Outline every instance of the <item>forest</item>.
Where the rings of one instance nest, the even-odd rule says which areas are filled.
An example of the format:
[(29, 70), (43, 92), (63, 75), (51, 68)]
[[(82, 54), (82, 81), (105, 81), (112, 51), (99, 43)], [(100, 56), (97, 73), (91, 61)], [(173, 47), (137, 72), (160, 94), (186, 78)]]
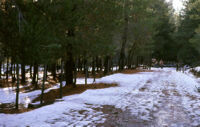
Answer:
[[(171, 2), (167, 2), (164, 0), (0, 0), (0, 89), (10, 88), (12, 87), (14, 92), (14, 101), (8, 103), (1, 100), (1, 98), (6, 98), (0, 90), (0, 117), (6, 114), (29, 112), (29, 109), (21, 111), (21, 107), (20, 94), (37, 91), (40, 93), (35, 101), (40, 101), (36, 106), (42, 107), (53, 103), (45, 100), (53, 96), (57, 99), (65, 100), (67, 94), (71, 95), (67, 89), (79, 89), (79, 87), (97, 83), (93, 88), (99, 87), (98, 84), (102, 85), (100, 80), (119, 73), (134, 74), (141, 71), (145, 73), (155, 73), (163, 70), (158, 70), (154, 67), (172, 67), (179, 71), (187, 66), (194, 71), (200, 64), (200, 0), (190, 0), (184, 1), (184, 7), (180, 12), (176, 12)], [(106, 87), (115, 87), (115, 84), (119, 85), (117, 78), (111, 82), (103, 82)], [(56, 93), (46, 94), (46, 90), (58, 84)], [(5, 123), (0, 119), (0, 126), (22, 126), (22, 123), (14, 124)], [(86, 124), (86, 126), (107, 126), (104, 124), (98, 124)], [(190, 126), (200, 127), (200, 121), (197, 120), (196, 124)], [(36, 111), (34, 104), (29, 103), (28, 107), (32, 108)], [(195, 93), (197, 104), (199, 104), (198, 99), (200, 95)], [(79, 123), (75, 125), (71, 124), (65, 126), (83, 126)], [(143, 92), (146, 88), (139, 89), (139, 85), (137, 88)], [(122, 81), (128, 80), (128, 77), (124, 77)], [(139, 77), (131, 82), (136, 83)], [(185, 76), (180, 72), (181, 78)], [(80, 78), (84, 81), (79, 83)], [(161, 126), (158, 123), (154, 126)], [(165, 73), (170, 70), (164, 70)], [(199, 116), (194, 118), (200, 119)], [(28, 124), (23, 126), (29, 126)], [(111, 126), (112, 124), (106, 125)]]

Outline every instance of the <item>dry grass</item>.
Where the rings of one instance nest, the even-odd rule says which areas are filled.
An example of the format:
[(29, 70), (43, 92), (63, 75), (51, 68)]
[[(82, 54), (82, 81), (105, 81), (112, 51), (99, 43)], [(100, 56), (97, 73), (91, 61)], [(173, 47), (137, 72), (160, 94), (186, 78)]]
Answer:
[(0, 79), (0, 88), (12, 87), (16, 86), (16, 84), (11, 82), (8, 82), (4, 79)]
[(19, 107), (18, 111), (16, 108), (15, 110), (15, 104), (13, 103), (3, 103), (5, 104), (1, 104), (0, 107), (0, 113), (11, 114), (21, 113), (30, 111), (33, 109), (25, 108), (23, 104), (20, 104), (18, 105)]
[(170, 95), (168, 90), (162, 90), (162, 93), (167, 96), (169, 96)]
[[(100, 89), (112, 87), (116, 87), (118, 85), (116, 84), (108, 84), (98, 83), (100, 84), (96, 84), (82, 85), (78, 85), (75, 87), (74, 87), (71, 85), (63, 87), (62, 92), (63, 90), (63, 96), (67, 96), (71, 95), (78, 94), (82, 93), (88, 89)], [(49, 103), (55, 101), (55, 99), (58, 99), (60, 94), (60, 89), (54, 89), (50, 91), (49, 92), (44, 94), (43, 99), (44, 99), (44, 103)], [(32, 101), (34, 102), (39, 101), (41, 97), (41, 95), (39, 96)]]
[(134, 69), (128, 69), (121, 71), (117, 71), (124, 74), (132, 74), (142, 72), (154, 72), (152, 70), (148, 70)]
[[(98, 78), (100, 78), (104, 76), (113, 74), (118, 73), (128, 74), (132, 74), (142, 72), (154, 72), (152, 70), (138, 69), (125, 69), (121, 71), (119, 71), (119, 70), (107, 73), (106, 75), (102, 72), (100, 72), (96, 73), (95, 77)], [(81, 78), (85, 77), (85, 74), (82, 72), (77, 72), (77, 78)], [(90, 73), (87, 74), (89, 75), (88, 78), (93, 78), (93, 75)]]
[[(84, 78), (85, 76), (84, 72), (77, 72), (77, 76), (76, 74), (77, 78)], [(101, 78), (101, 77), (105, 76), (103, 72), (99, 71), (100, 72), (96, 73), (95, 77), (97, 78)], [(91, 72), (88, 72), (88, 78), (93, 78), (94, 77)]]

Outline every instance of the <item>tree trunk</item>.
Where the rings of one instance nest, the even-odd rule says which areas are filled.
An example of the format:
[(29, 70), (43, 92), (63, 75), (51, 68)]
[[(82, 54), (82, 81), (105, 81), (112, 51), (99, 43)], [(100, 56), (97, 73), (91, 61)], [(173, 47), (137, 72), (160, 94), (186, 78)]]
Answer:
[(123, 70), (124, 69), (125, 59), (125, 49), (127, 41), (128, 26), (128, 15), (126, 7), (127, 9), (127, 0), (123, 1), (125, 2), (124, 5), (124, 21), (125, 25), (124, 23), (124, 29), (122, 37), (122, 44), (120, 53), (119, 64), (119, 70)]
[(48, 78), (48, 71), (50, 67), (47, 63), (46, 67), (47, 65), (46, 69), (47, 73), (46, 74), (46, 82)]
[(110, 61), (110, 71), (113, 72), (113, 58), (111, 58)]
[(149, 58), (148, 62), (149, 70), (151, 70), (152, 62), (152, 55), (150, 55)]
[(0, 60), (0, 80), (1, 78), (2, 72), (1, 68), (2, 70), (2, 62)]
[[(73, 49), (72, 44), (69, 44), (67, 47), (66, 58), (65, 67), (65, 71), (66, 85), (70, 85), (69, 84), (73, 85), (73, 75), (74, 67), (73, 52), (72, 54)], [(69, 37), (73, 37), (75, 36), (74, 32), (74, 28), (72, 28), (68, 30), (68, 35)]]
[(176, 71), (179, 71), (180, 67), (180, 61), (177, 57), (176, 62)]
[(73, 83), (73, 74), (74, 64), (73, 60), (72, 53), (68, 51), (67, 56), (65, 63), (65, 71), (66, 85), (72, 85)]
[(6, 71), (6, 79), (8, 82), (8, 78), (9, 68), (9, 58), (7, 58), (7, 62)]
[(56, 65), (56, 72), (58, 73), (61, 67), (60, 67), (58, 63)]
[(19, 65), (17, 64), (16, 72), (17, 74), (17, 82), (16, 95), (16, 101), (15, 105), (16, 109), (18, 109), (19, 95)]
[(79, 56), (77, 66), (78, 66), (77, 69), (78, 67), (78, 72), (83, 70), (82, 69), (81, 60)]
[(85, 74), (85, 85), (87, 85), (88, 72), (88, 68), (86, 63), (85, 67), (86, 65)]
[(11, 58), (11, 65), (10, 70), (10, 74), (13, 80), (13, 72), (12, 74), (13, 70), (13, 63)]
[[(5, 64), (3, 62), (3, 73), (5, 76), (5, 72), (6, 68), (5, 70)], [(4, 76), (3, 75), (3, 77), (4, 77)]]
[(85, 85), (87, 85), (88, 70), (87, 61), (85, 58), (85, 66), (84, 64), (85, 68), (84, 66), (85, 74)]
[(34, 68), (33, 73), (32, 84), (34, 84), (36, 90), (38, 87), (38, 86), (36, 82), (36, 78), (38, 71), (38, 64), (34, 63)]
[(83, 71), (85, 75), (86, 69), (85, 71), (86, 67), (86, 62), (87, 62), (85, 58), (83, 60)]
[(139, 56), (136, 56), (136, 69), (139, 65)]
[(41, 92), (40, 104), (43, 104), (43, 100), (44, 92), (46, 77), (47, 69), (47, 65), (45, 64), (44, 66), (43, 79), (42, 87)]
[(22, 80), (21, 78), (21, 83), (25, 83), (25, 64), (23, 62), (21, 65), (21, 74)]
[(106, 75), (109, 71), (109, 56), (106, 56), (105, 58), (104, 65), (105, 69), (104, 70), (104, 75)]
[(38, 86), (39, 74), (39, 68), (37, 71), (36, 78), (37, 76), (36, 81), (36, 85)]
[(131, 69), (132, 68), (132, 64), (133, 54), (132, 50), (129, 51), (127, 62), (128, 60), (127, 65), (128, 63), (128, 69)]
[(51, 67), (51, 71), (53, 78), (53, 80), (56, 80), (56, 64), (54, 62)]
[(30, 65), (30, 78), (32, 78), (32, 65)]
[(74, 79), (73, 86), (76, 87), (77, 75), (77, 65), (78, 65), (77, 61), (78, 63), (77, 59), (74, 65)]
[(96, 78), (96, 74), (95, 70), (96, 66), (95, 62), (95, 58), (93, 56), (92, 67), (92, 72), (93, 78), (93, 82), (95, 82)]
[(60, 98), (62, 98), (62, 91), (63, 83), (62, 85), (63, 77), (63, 68), (64, 64), (63, 66), (63, 61), (61, 61), (61, 69), (60, 82)]
[(100, 57), (99, 61), (99, 65), (101, 73), (103, 69), (102, 63), (102, 59)]
[(96, 56), (96, 64), (97, 70), (95, 71), (99, 72), (99, 63), (98, 56)]
[(16, 64), (14, 64), (14, 69), (13, 82), (17, 81), (16, 80)]
[[(13, 60), (12, 59), (11, 66), (11, 72), (12, 78), (12, 82), (13, 84), (16, 80), (15, 75), (15, 64), (13, 64)], [(14, 74), (13, 72), (14, 69)]]

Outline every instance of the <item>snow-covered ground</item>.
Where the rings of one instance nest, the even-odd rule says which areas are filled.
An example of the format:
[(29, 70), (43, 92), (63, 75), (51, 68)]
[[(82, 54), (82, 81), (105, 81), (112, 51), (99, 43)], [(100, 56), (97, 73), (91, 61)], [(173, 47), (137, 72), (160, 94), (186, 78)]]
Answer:
[[(172, 127), (181, 127), (200, 126), (200, 93), (198, 93), (195, 87), (199, 85), (200, 79), (196, 78), (191, 74), (187, 72), (185, 73), (177, 72), (172, 68), (157, 69), (153, 68), (154, 72), (144, 72), (133, 74), (115, 74), (98, 79), (97, 82), (110, 83), (118, 83), (120, 87), (115, 87), (103, 89), (92, 90), (88, 90), (81, 94), (74, 95), (65, 97), (60, 101), (53, 104), (36, 109), (32, 111), (20, 114), (0, 114), (0, 126), (29, 126), (34, 127), (43, 126), (47, 127), (74, 126), (95, 126), (99, 123), (103, 123), (106, 119), (106, 114), (100, 111), (94, 110), (94, 108), (102, 108), (103, 105), (112, 105), (125, 111), (130, 111), (133, 116), (138, 118), (142, 120), (151, 122), (153, 127), (161, 127), (165, 126)], [(2, 95), (0, 90), (0, 102), (4, 97)], [(80, 79), (80, 82), (84, 81), (84, 79)], [(25, 96), (22, 92), (21, 95)], [(9, 92), (8, 94), (5, 96), (9, 96)], [(11, 96), (10, 100), (13, 100)], [(9, 98), (5, 99), (9, 101)], [(92, 81), (92, 79), (88, 79)]]

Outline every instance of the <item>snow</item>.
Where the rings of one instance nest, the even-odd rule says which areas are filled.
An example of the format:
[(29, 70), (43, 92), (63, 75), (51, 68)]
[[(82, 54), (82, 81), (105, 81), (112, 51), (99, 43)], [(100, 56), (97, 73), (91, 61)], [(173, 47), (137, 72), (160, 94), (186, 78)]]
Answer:
[(200, 66), (196, 67), (193, 69), (197, 72), (200, 72), (200, 67), (198, 67)]
[[(58, 102), (53, 105), (46, 106), (30, 112), (28, 112), (21, 114), (5, 115), (1, 114), (0, 113), (1, 119), (2, 117), (0, 126), (2, 126), (2, 123), (7, 123), (7, 126), (14, 126), (18, 125), (23, 126), (29, 126), (33, 127), (42, 126), (53, 126), (68, 125), (72, 124), (77, 125), (87, 125), (88, 123), (88, 121), (92, 120), (89, 115), (96, 115), (97, 116), (95, 120), (95, 121), (99, 121), (103, 119), (101, 117), (102, 113), (98, 112), (94, 112), (94, 111), (90, 109), (85, 107), (86, 106), (80, 103), (76, 103), (70, 102), (71, 103), (65, 102)], [(79, 114), (77, 110), (87, 110), (87, 114), (88, 116), (86, 118), (85, 117), (84, 113), (83, 115)], [(84, 117), (85, 119), (86, 120), (82, 121), (81, 121)], [(76, 116), (77, 118), (73, 117)], [(1, 116), (3, 115), (4, 117)], [(76, 120), (79, 119), (78, 121)], [(73, 110), (72, 108), (73, 106)], [(58, 117), (59, 115), (59, 119)]]
[[(96, 83), (116, 83), (120, 86), (108, 88), (92, 90), (88, 90), (83, 93), (64, 97), (62, 100), (51, 105), (45, 106), (25, 113), (17, 114), (0, 114), (0, 126), (6, 126), (10, 127), (17, 126), (48, 126), (54, 127), (61, 126), (94, 126), (99, 123), (103, 123), (106, 119), (106, 114), (103, 114), (103, 112), (95, 110), (94, 108), (100, 108), (104, 105), (112, 105), (125, 111), (131, 111), (132, 115), (137, 117), (145, 121), (150, 121), (154, 120), (157, 126), (162, 126), (166, 125), (173, 126), (184, 126), (188, 125), (195, 126), (200, 126), (200, 111), (199, 113), (200, 105), (200, 94), (196, 90), (195, 86), (198, 86), (199, 79), (195, 77), (187, 71), (186, 73), (176, 72), (174, 68), (166, 68), (162, 69), (156, 68), (152, 68), (153, 72), (144, 72), (133, 74), (123, 74), (119, 73), (97, 79)], [(11, 92), (11, 97), (7, 98), (6, 96), (10, 96), (10, 93), (2, 95), (8, 99), (4, 100), (2, 96), (0, 96), (0, 103), (7, 101), (8, 102), (12, 102), (15, 96), (13, 96)], [(34, 91), (27, 93), (30, 99), (31, 100), (41, 92)], [(26, 93), (21, 93), (20, 98), (26, 97)], [(77, 82), (83, 83), (85, 79), (81, 79)], [(92, 79), (88, 79), (89, 84), (93, 82)], [(52, 89), (60, 87), (56, 86)], [(49, 89), (44, 92), (50, 91)]]
[[(1, 96), (0, 97), (0, 103), (14, 103), (15, 101), (16, 93), (14, 91), (15, 89), (10, 88), (12, 89), (1, 88), (3, 89), (0, 89)], [(19, 96), (19, 103), (26, 104), (28, 103), (35, 98), (40, 94), (41, 94), (41, 90), (38, 90), (34, 91), (26, 93), (20, 93)]]
[[(85, 78), (78, 78), (76, 82), (76, 84), (85, 84)], [(92, 84), (93, 82), (93, 78), (88, 78), (87, 80), (87, 84)], [(98, 80), (98, 79), (97, 78), (97, 80)]]

